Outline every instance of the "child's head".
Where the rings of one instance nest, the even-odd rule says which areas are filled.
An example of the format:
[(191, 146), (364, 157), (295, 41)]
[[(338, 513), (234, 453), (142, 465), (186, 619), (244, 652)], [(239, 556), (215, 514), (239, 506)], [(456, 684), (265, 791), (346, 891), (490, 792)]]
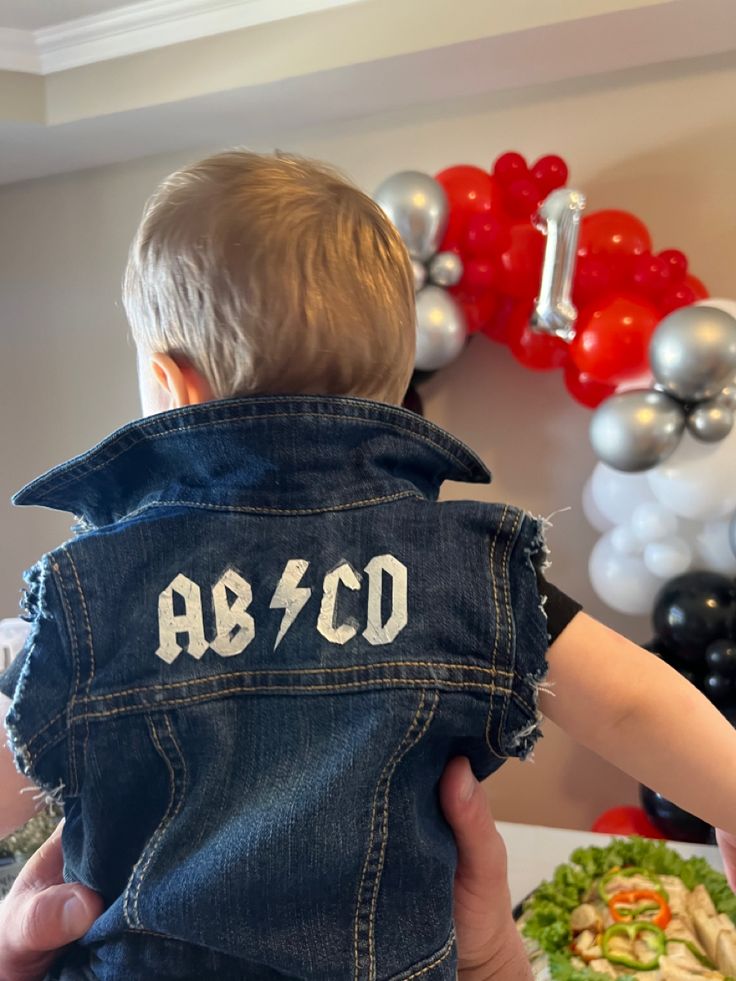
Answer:
[[(234, 149), (211, 157), (169, 176), (151, 197), (132, 245), (124, 281), (124, 303), (138, 350), (142, 376), (154, 355), (166, 355), (179, 366), (190, 366), (204, 381), (210, 398), (254, 394), (346, 394), (399, 404), (412, 372), (415, 342), (414, 292), (410, 260), (399, 236), (377, 204), (325, 165), (286, 155), (262, 155)], [(149, 398), (149, 408), (167, 407)]]

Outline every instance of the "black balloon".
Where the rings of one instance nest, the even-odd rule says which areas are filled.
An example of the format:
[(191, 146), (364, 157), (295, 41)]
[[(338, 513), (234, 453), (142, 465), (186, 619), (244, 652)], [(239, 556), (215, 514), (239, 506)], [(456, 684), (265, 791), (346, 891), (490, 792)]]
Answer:
[(407, 391), (403, 403), (403, 407), (423, 417), (423, 402), (420, 395), (412, 383)]
[(640, 790), (640, 798), (641, 804), (648, 817), (661, 833), (671, 840), (698, 843), (709, 843), (713, 841), (713, 828), (705, 822), (678, 807), (653, 790), (641, 785)]
[(434, 371), (430, 371), (414, 370), (410, 384), (412, 388), (429, 380), (438, 372)]
[(736, 591), (733, 581), (717, 573), (703, 572), (694, 572), (677, 577), (665, 585), (656, 600), (653, 617), (654, 628), (659, 640), (669, 652), (684, 660), (695, 661), (702, 659), (705, 649), (713, 642), (733, 635), (736, 612)]
[(665, 652), (658, 638), (654, 638), (648, 642), (640, 645), (646, 650), (659, 657)]
[(736, 678), (736, 642), (725, 639), (716, 641), (709, 646), (706, 655), (706, 662), (708, 667), (711, 671), (727, 677)]
[(714, 703), (722, 705), (730, 702), (734, 692), (734, 683), (733, 679), (717, 673), (711, 673), (705, 676), (703, 683), (703, 691)]

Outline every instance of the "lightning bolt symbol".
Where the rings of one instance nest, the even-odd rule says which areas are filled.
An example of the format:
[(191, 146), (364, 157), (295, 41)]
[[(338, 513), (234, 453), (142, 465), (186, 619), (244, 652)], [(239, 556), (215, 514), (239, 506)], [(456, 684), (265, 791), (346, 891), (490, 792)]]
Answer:
[(275, 650), (311, 596), (312, 589), (308, 587), (300, 587), (299, 585), (309, 566), (309, 561), (302, 559), (290, 559), (287, 563), (269, 605), (271, 609), (284, 609), (284, 615), (274, 647)]

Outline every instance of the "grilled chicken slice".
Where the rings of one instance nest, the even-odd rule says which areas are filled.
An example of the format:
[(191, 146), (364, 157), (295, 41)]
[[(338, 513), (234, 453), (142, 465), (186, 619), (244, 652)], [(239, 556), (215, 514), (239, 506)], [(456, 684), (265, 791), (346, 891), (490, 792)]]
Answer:
[(597, 911), (593, 905), (587, 903), (579, 906), (572, 912), (570, 921), (572, 931), (576, 934), (586, 930), (591, 930), (597, 933), (600, 929), (601, 925), (601, 919)]
[[(736, 929), (733, 934), (724, 930), (719, 934), (716, 945), (716, 955), (714, 961), (719, 970), (725, 975), (732, 978), (736, 978)], [(731, 926), (733, 930), (733, 924)]]
[(696, 910), (700, 910), (709, 917), (717, 917), (717, 912), (710, 896), (704, 885), (698, 884), (690, 893), (688, 900), (688, 909), (693, 915)]
[(601, 958), (589, 962), (588, 967), (597, 973), (609, 976), (613, 978), (618, 978), (618, 973), (612, 964), (606, 959)]

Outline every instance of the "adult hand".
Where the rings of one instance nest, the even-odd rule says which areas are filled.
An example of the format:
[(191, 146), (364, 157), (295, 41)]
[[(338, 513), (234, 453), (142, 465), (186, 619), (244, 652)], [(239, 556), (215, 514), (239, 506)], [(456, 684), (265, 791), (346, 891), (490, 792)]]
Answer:
[(731, 889), (736, 893), (736, 835), (716, 829), (716, 837), (724, 863), (725, 871)]
[(64, 883), (62, 875), (63, 861), (60, 826), (24, 866), (6, 898), (0, 904), (0, 981), (41, 981), (63, 947), (82, 936), (104, 909), (102, 899), (83, 885), (76, 883)]
[(521, 939), (512, 917), (507, 877), (507, 857), (504, 843), (496, 828), (489, 804), (466, 759), (458, 756), (447, 767), (440, 782), (440, 800), (444, 814), (455, 835), (458, 851), (458, 862), (454, 888), (454, 916), (457, 939), (459, 981), (531, 981), (532, 973)]

